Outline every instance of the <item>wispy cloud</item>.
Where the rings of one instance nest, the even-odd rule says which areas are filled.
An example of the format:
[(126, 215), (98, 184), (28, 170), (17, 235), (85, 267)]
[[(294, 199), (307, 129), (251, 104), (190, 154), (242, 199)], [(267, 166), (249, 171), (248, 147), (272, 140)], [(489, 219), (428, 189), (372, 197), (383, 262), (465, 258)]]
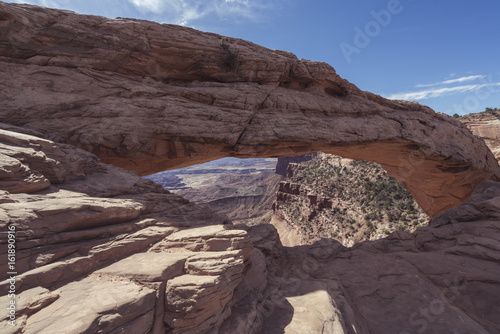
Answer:
[(443, 96), (469, 92), (475, 91), (487, 87), (496, 86), (500, 86), (500, 83), (487, 83), (483, 84), (465, 85), (460, 86), (452, 87), (437, 88), (433, 89), (417, 91), (413, 92), (398, 93), (387, 96), (388, 99), (403, 100), (422, 100), (431, 98), (435, 98)]
[(429, 84), (421, 84), (415, 86), (418, 88), (429, 87), (443, 85), (447, 85), (451, 84), (460, 83), (477, 80), (479, 79), (486, 78), (486, 76), (484, 75), (475, 75), (471, 76), (468, 76), (462, 77), (455, 79), (446, 80), (441, 82)]
[(64, 6), (68, 4), (69, 0), (14, 0), (14, 2), (21, 4), (31, 4), (36, 5), (53, 8), (64, 8)]
[(184, 25), (188, 25), (195, 20), (213, 15), (218, 19), (225, 18), (237, 19), (242, 18), (253, 19), (255, 20), (260, 18), (266, 10), (272, 7), (272, 1), (256, 0), (162, 0), (128, 0), (131, 4), (144, 13), (152, 13), (164, 16), (166, 22)]
[(168, 8), (168, 9), (172, 9), (178, 11), (180, 10), (180, 6), (183, 2), (174, 0), (173, 1), (153, 0), (128, 0), (140, 10), (146, 12), (160, 13)]
[[(105, 0), (107, 8), (122, 7), (124, 3), (140, 12), (149, 19), (153, 19), (160, 22), (184, 25), (192, 25), (194, 21), (205, 18), (215, 22), (222, 20), (227, 20), (238, 21), (242, 19), (246, 19), (254, 21), (262, 21), (269, 17), (272, 9), (278, 8), (286, 4), (285, 0), (186, 0)], [(33, 4), (48, 7), (74, 10), (83, 7), (90, 9), (95, 8), (101, 8), (103, 0), (12, 0), (13, 2)], [(108, 15), (113, 18), (113, 13)]]

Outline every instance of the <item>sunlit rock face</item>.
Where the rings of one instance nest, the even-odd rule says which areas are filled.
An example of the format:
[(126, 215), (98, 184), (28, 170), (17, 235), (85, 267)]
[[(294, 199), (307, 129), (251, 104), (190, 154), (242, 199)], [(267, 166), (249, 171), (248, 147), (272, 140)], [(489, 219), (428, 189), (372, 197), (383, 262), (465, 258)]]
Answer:
[[(1, 272), (16, 271), (15, 278), (0, 281), (0, 303), (5, 309), (15, 301), (14, 315), (4, 312), (0, 317), (2, 333), (303, 333), (307, 330), (325, 333), (499, 333), (498, 302), (500, 298), (500, 184), (490, 180), (499, 176), (498, 167), (487, 147), (461, 124), (418, 104), (386, 100), (360, 90), (337, 76), (327, 64), (298, 60), (290, 53), (268, 50), (247, 42), (184, 28), (134, 20), (114, 20), (25, 5), (0, 3), (0, 121), (0, 254), (7, 254), (9, 235), (15, 235), (15, 262), (3, 255), (0, 259)], [(148, 173), (226, 156), (278, 156), (311, 152), (323, 151), (382, 163), (389, 172), (401, 179), (426, 211), (436, 216), (428, 226), (413, 233), (395, 232), (386, 238), (347, 248), (330, 238), (307, 246), (284, 248), (273, 226), (235, 227), (229, 220), (169, 192), (133, 172)]]
[(492, 110), (474, 114), (469, 114), (459, 118), (471, 131), (475, 135), (484, 140), (496, 158), (500, 160), (500, 112), (497, 110)]

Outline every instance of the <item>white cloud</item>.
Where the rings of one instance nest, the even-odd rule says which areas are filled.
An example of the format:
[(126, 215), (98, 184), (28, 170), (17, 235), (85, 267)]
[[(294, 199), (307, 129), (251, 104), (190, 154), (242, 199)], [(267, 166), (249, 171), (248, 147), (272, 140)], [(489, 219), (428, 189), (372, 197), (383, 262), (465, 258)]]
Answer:
[[(263, 0), (125, 0), (143, 14), (154, 14), (153, 19), (163, 23), (169, 23), (185, 25), (190, 25), (198, 19), (207, 18), (215, 22), (226, 19), (236, 21), (243, 19), (248, 19), (254, 21), (259, 21), (269, 17), (271, 9), (279, 7), (285, 4), (285, 0), (273, 0), (269, 1)], [(75, 4), (78, 3), (89, 8), (97, 8), (119, 6), (123, 0), (82, 0), (78, 1), (74, 0), (12, 0), (13, 2), (33, 4), (48, 7), (75, 10)], [(111, 17), (114, 15), (107, 15)]]
[[(473, 75), (458, 77), (456, 73), (452, 73), (449, 77), (450, 79), (435, 83), (422, 85), (422, 84), (414, 86), (417, 88), (428, 88), (426, 89), (385, 95), (388, 99), (403, 100), (415, 100), (415, 101), (441, 97), (450, 95), (459, 94), (477, 91), (486, 87), (491, 91), (496, 92), (500, 92), (500, 89), (490, 87), (500, 87), (500, 82), (493, 82), (492, 76), (482, 75)], [(476, 81), (476, 83), (466, 84), (462, 83)], [(455, 84), (463, 84), (458, 86)], [(445, 87), (451, 85), (453, 87)]]
[(49, 0), (42, 0), (40, 1), (42, 6), (54, 8), (60, 8), (62, 7), (60, 6), (65, 4), (60, 2), (61, 1)]
[(385, 96), (389, 99), (400, 100), (421, 100), (440, 97), (442, 96), (475, 91), (487, 87), (496, 86), (500, 86), (500, 83), (487, 83), (485, 84), (465, 85), (453, 87), (439, 88), (432, 89), (420, 91), (402, 93), (398, 93), (387, 96)]
[(42, 4), (36, 3), (36, 1), (22, 0), (14, 0), (15, 3), (22, 4), (27, 4), (40, 5)]
[(272, 2), (261, 0), (168, 0), (127, 0), (139, 10), (145, 13), (149, 12), (161, 15), (165, 17), (165, 22), (186, 25), (195, 20), (212, 15), (216, 16), (218, 19), (225, 18), (231, 18), (236, 19), (241, 18), (258, 19), (265, 9), (269, 9), (272, 5)]
[(481, 79), (487, 77), (484, 75), (474, 75), (472, 76), (460, 77), (460, 78), (442, 81), (443, 82), (428, 84), (423, 84), (417, 85), (415, 86), (419, 88), (436, 86), (441, 85), (446, 85), (465, 82), (470, 81)]
[(152, 12), (158, 14), (168, 10), (179, 12), (182, 10), (182, 6), (185, 1), (179, 0), (128, 0), (141, 11), (146, 12)]
[(61, 9), (70, 2), (68, 1), (70, 0), (13, 0), (17, 3), (22, 4), (29, 4), (47, 7), (52, 8), (57, 8)]

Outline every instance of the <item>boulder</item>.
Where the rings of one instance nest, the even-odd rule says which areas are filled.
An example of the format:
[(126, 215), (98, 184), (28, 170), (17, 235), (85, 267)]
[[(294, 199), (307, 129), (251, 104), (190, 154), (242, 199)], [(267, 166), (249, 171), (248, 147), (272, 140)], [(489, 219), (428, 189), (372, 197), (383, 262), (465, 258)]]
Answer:
[[(60, 298), (29, 318), (23, 332), (30, 333), (94, 333), (98, 332), (108, 333), (134, 319), (138, 318), (152, 310), (155, 306), (156, 294), (154, 290), (144, 287), (130, 281), (120, 281), (103, 278), (88, 278), (78, 282), (71, 283), (58, 290)], [(152, 327), (152, 316), (149, 322), (143, 328)]]

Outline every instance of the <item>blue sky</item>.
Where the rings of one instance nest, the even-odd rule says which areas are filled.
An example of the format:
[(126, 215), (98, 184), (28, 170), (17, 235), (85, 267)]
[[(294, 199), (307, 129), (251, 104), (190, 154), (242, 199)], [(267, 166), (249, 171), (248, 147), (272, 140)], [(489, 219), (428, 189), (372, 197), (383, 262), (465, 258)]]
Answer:
[(6, 2), (28, 3), (57, 8), (63, 8), (86, 14), (95, 14), (110, 17), (130, 17), (183, 25), (228, 36), (249, 40), (272, 49), (279, 49), (293, 52), (300, 58), (326, 62), (333, 66), (340, 75), (363, 89), (391, 98), (414, 100), (441, 112), (462, 114), (482, 111), (487, 107), (500, 107), (500, 0), (450, 0), (446, 1), (422, 0), (332, 0), (328, 1), (304, 0), (53, 0), (11, 0)]

